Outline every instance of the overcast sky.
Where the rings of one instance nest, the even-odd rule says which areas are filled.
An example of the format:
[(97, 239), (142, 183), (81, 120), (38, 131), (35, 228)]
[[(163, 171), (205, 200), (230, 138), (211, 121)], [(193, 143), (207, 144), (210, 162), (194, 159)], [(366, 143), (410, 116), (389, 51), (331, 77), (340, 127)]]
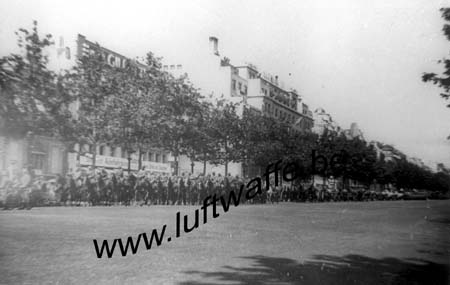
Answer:
[(213, 35), (219, 38), (220, 55), (229, 57), (234, 65), (249, 61), (263, 70), (277, 75), (289, 86), (298, 90), (312, 110), (323, 106), (343, 128), (348, 128), (351, 122), (357, 122), (368, 140), (377, 140), (394, 145), (408, 155), (421, 158), (429, 163), (442, 161), (450, 166), (450, 142), (445, 139), (450, 133), (450, 109), (445, 107), (445, 101), (438, 96), (440, 89), (421, 82), (421, 74), (425, 71), (441, 71), (437, 60), (449, 54), (450, 42), (446, 41), (441, 31), (443, 23), (439, 10), (447, 1), (418, 0), (390, 1), (356, 0), (350, 1), (323, 0), (271, 1), (208, 1), (162, 1), (18, 1), (0, 0), (0, 55), (5, 55), (14, 50), (16, 44), (14, 31), (21, 27), (30, 27), (33, 19), (38, 20), (41, 32), (71, 36), (74, 41), (78, 33), (111, 49), (130, 57), (143, 56), (149, 49), (171, 63), (201, 60), (200, 50), (208, 45), (208, 36)]

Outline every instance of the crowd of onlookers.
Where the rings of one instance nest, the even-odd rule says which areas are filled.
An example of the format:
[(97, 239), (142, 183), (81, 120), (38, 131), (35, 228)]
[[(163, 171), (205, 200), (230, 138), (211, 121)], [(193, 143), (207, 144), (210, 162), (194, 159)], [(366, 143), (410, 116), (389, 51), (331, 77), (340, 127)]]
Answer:
[[(240, 186), (248, 181), (247, 180), (229, 175), (225, 177), (219, 174), (203, 175), (182, 174), (178, 176), (142, 171), (129, 173), (119, 169), (109, 172), (104, 169), (89, 169), (80, 168), (63, 176), (59, 175), (50, 179), (34, 175), (32, 170), (26, 168), (12, 176), (2, 175), (0, 182), (0, 202), (5, 209), (18, 208), (28, 208), (47, 205), (85, 206), (90, 205), (195, 205), (200, 204), (207, 196), (218, 195), (227, 196), (232, 191), (238, 194)], [(273, 179), (268, 187), (262, 186), (262, 193), (247, 202), (243, 197), (241, 202), (246, 203), (310, 202), (337, 201), (357, 201), (401, 199), (405, 195), (401, 192), (394, 192), (386, 190), (382, 192), (362, 188), (349, 190), (345, 189), (332, 189), (325, 186), (314, 186), (310, 183), (303, 183), (295, 185), (291, 183), (281, 183), (276, 186)]]

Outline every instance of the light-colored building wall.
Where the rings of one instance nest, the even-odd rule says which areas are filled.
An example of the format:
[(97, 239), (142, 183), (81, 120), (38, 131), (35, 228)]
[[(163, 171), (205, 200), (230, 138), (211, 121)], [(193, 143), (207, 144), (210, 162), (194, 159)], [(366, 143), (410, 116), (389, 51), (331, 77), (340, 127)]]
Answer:
[[(186, 156), (182, 154), (179, 161), (179, 174), (186, 173), (184, 174), (191, 173), (192, 167), (192, 163), (190, 159)], [(220, 174), (221, 176), (225, 176), (225, 165), (215, 165), (208, 162), (206, 164), (206, 174), (210, 174), (215, 173), (216, 175)], [(233, 176), (242, 176), (242, 167), (241, 163), (232, 163), (234, 162), (228, 164), (228, 171), (229, 175)], [(196, 161), (194, 164), (194, 170), (193, 174), (196, 176), (203, 174), (204, 167), (204, 163)]]
[(41, 136), (36, 136), (30, 135), (23, 138), (17, 138), (4, 136), (0, 136), (0, 170), (7, 170), (11, 172), (15, 172), (19, 171), (23, 168), (31, 167), (37, 175), (52, 175), (62, 173), (64, 164), (64, 145), (60, 142), (52, 138)]
[(273, 76), (265, 73), (260, 73), (254, 65), (248, 64), (247, 65), (237, 67), (240, 75), (248, 81), (247, 104), (254, 108), (260, 110), (263, 114), (268, 115), (282, 122), (290, 124), (297, 130), (302, 131), (310, 131), (313, 124), (312, 114), (308, 109), (307, 105), (304, 104), (300, 104), (301, 100), (300, 97), (295, 90), (286, 90), (283, 83), (282, 85), (277, 76)]

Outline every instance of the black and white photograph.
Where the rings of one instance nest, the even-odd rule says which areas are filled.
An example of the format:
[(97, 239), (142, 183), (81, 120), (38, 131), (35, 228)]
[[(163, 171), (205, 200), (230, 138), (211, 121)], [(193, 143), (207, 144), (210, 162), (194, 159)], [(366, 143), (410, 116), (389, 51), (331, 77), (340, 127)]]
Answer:
[(289, 284), (354, 285), (358, 284), (433, 285), (450, 284), (450, 3), (442, 0), (186, 0), (34, 0), (0, 0), (0, 284), (67, 284), (284, 285)]

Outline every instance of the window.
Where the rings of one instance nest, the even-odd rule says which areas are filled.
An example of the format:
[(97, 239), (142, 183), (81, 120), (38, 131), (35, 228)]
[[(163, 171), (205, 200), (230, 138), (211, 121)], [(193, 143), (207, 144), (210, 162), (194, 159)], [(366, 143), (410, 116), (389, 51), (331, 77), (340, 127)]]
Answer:
[(236, 90), (236, 80), (233, 79), (232, 82), (232, 90)]
[(87, 153), (91, 153), (91, 146), (88, 144), (84, 144), (82, 148), (82, 152)]
[(120, 147), (113, 147), (112, 154), (112, 156), (117, 157), (119, 157)]
[(148, 152), (148, 161), (153, 161), (153, 153), (152, 152)]
[(31, 164), (33, 168), (34, 169), (44, 170), (45, 158), (45, 153), (35, 152), (34, 151), (31, 155)]
[(127, 151), (122, 149), (121, 153), (121, 157), (123, 158), (127, 158)]
[(239, 82), (238, 85), (239, 88), (237, 89), (242, 90), (242, 84), (243, 83)]
[(70, 59), (71, 57), (70, 48), (68, 47), (65, 48), (65, 53), (66, 59)]
[(105, 146), (103, 145), (102, 144), (99, 148), (99, 155), (105, 155)]
[(167, 163), (167, 155), (165, 154), (163, 154), (162, 158), (162, 162), (165, 163)]
[(278, 109), (275, 109), (275, 117), (279, 116), (278, 115)]
[(161, 156), (158, 152), (155, 156), (155, 160), (156, 162), (160, 162), (160, 156)]
[(244, 87), (243, 91), (246, 96), (247, 93), (247, 85), (244, 85)]

